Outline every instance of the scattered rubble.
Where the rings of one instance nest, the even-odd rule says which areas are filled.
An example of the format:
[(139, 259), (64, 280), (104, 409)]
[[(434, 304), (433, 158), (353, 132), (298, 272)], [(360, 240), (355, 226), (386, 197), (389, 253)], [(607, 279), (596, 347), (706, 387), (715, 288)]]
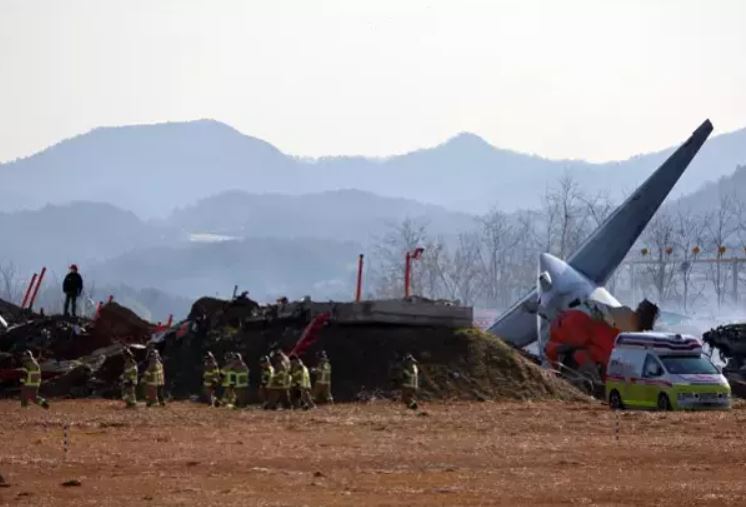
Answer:
[[(0, 395), (16, 395), (21, 375), (20, 353), (27, 349), (32, 350), (39, 360), (44, 381), (41, 391), (48, 396), (81, 396), (114, 394), (117, 390), (117, 383), (123, 363), (123, 344), (133, 344), (135, 351), (144, 350), (144, 344), (151, 338), (152, 326), (124, 307), (112, 302), (103, 306), (94, 320), (81, 319), (70, 319), (60, 316), (45, 316), (18, 309), (15, 313), (6, 311), (13, 323), (6, 330), (0, 330)], [(0, 307), (14, 309), (9, 303), (0, 302)]]
[[(46, 396), (119, 396), (118, 381), (122, 369), (124, 344), (132, 347), (139, 362), (145, 361), (145, 343), (151, 340), (160, 351), (165, 363), (168, 390), (174, 398), (188, 398), (201, 392), (202, 357), (209, 349), (221, 360), (227, 352), (240, 352), (250, 367), (252, 385), (258, 385), (259, 359), (277, 346), (287, 351), (297, 350), (309, 366), (315, 365), (317, 352), (326, 350), (333, 364), (334, 397), (341, 401), (393, 398), (398, 395), (399, 374), (403, 357), (410, 352), (416, 356), (421, 368), (421, 398), (477, 400), (498, 399), (550, 399), (577, 400), (586, 398), (566, 382), (545, 371), (497, 338), (477, 330), (455, 327), (466, 314), (458, 307), (442, 306), (450, 324), (432, 325), (441, 303), (415, 300), (400, 302), (405, 317), (384, 315), (394, 302), (372, 302), (359, 305), (280, 300), (277, 304), (262, 306), (243, 295), (231, 301), (203, 297), (195, 302), (187, 319), (167, 329), (156, 327), (114, 302), (104, 305), (93, 320), (22, 314), (13, 317), (13, 324), (4, 332), (0, 330), (0, 396), (16, 395), (18, 387), (18, 354), (28, 347), (39, 356), (44, 379), (42, 391)], [(426, 319), (407, 316), (417, 312), (419, 304)]]
[(730, 383), (733, 394), (742, 398), (746, 397), (746, 323), (735, 323), (716, 327), (704, 333), (703, 338), (704, 343), (708, 345), (713, 352), (717, 351), (720, 359), (724, 364), (722, 371)]
[(14, 304), (0, 299), (0, 333), (12, 325), (22, 318), (24, 312), (21, 308)]

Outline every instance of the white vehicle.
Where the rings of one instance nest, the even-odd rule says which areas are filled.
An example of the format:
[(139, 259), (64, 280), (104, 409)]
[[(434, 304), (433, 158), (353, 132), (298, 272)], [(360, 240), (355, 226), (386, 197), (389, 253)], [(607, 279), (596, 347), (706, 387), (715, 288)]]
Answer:
[(622, 333), (617, 337), (607, 366), (606, 387), (606, 397), (611, 409), (638, 408), (657, 408), (661, 410), (711, 408), (731, 408), (731, 389), (726, 379), (703, 351), (701, 341), (692, 336), (669, 333), (641, 332), (637, 333)]

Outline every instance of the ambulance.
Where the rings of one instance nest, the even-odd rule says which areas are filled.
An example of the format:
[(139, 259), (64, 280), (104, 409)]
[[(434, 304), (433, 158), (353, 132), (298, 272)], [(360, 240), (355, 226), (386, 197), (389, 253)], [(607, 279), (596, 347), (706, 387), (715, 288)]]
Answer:
[(695, 337), (681, 334), (648, 332), (623, 332), (616, 337), (607, 367), (605, 388), (606, 398), (610, 407), (616, 410), (627, 408), (646, 408), (664, 410), (703, 409), (728, 409), (731, 405), (731, 390), (727, 380), (702, 349), (702, 343)]

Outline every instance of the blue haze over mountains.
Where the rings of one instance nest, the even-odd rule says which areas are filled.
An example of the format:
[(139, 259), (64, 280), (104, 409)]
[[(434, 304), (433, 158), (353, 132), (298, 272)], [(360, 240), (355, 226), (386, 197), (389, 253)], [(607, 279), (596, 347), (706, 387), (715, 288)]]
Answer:
[[(462, 133), (437, 146), (387, 158), (341, 157), (306, 159), (286, 155), (267, 142), (245, 135), (217, 121), (202, 120), (194, 122), (103, 128), (63, 141), (30, 157), (0, 164), (0, 261), (11, 260), (25, 272), (44, 264), (63, 270), (67, 262), (78, 261), (99, 284), (125, 284), (137, 288), (153, 287), (188, 298), (219, 292), (225, 296), (237, 282), (261, 299), (281, 295), (349, 299), (356, 254), (369, 248), (371, 240), (385, 233), (388, 225), (408, 217), (427, 221), (433, 233), (450, 235), (471, 227), (473, 215), (497, 207), (505, 211), (539, 207), (546, 188), (564, 174), (571, 174), (587, 192), (606, 191), (612, 199), (636, 187), (669, 153), (670, 149), (603, 164), (550, 160), (494, 147), (474, 134)], [(746, 169), (735, 169), (746, 164), (746, 133), (746, 129), (710, 138), (673, 192), (700, 207), (716, 202), (718, 189), (733, 190), (746, 199)], [(236, 237), (235, 241), (200, 244), (189, 242), (190, 234), (200, 232)], [(691, 132), (687, 125), (679, 136), (683, 141)], [(183, 311), (184, 299), (179, 299), (179, 311)]]
[[(632, 189), (664, 159), (671, 149), (633, 157), (625, 161), (594, 164), (581, 161), (550, 160), (493, 147), (474, 134), (462, 133), (438, 146), (388, 158), (331, 157), (309, 160), (286, 155), (267, 142), (242, 134), (227, 125), (211, 120), (193, 122), (102, 128), (61, 142), (33, 156), (0, 165), (3, 184), (0, 190), (0, 210), (34, 209), (47, 204), (74, 201), (106, 202), (135, 213), (142, 218), (165, 217), (176, 207), (183, 207), (225, 190), (241, 190), (252, 193), (300, 194), (352, 188), (391, 197), (402, 197), (470, 213), (483, 212), (495, 205), (507, 211), (539, 205), (544, 188), (563, 172), (571, 173), (590, 191), (603, 188)], [(732, 173), (737, 165), (746, 163), (746, 129), (713, 137), (704, 147), (675, 190), (679, 194), (693, 192), (703, 183)], [(685, 139), (693, 126), (683, 126), (680, 138)]]

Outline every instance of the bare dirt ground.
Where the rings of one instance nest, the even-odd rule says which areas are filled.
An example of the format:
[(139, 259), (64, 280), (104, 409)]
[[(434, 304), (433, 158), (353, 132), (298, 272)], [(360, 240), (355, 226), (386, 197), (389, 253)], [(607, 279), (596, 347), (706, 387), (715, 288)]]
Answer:
[[(596, 505), (746, 505), (746, 445), (744, 441), (746, 410), (741, 408), (726, 412), (690, 413), (623, 412), (619, 417), (619, 439), (614, 438), (617, 416), (599, 404), (540, 402), (427, 404), (419, 414), (385, 401), (364, 405), (347, 404), (306, 412), (225, 411), (181, 401), (164, 408), (124, 410), (118, 402), (99, 400), (57, 401), (48, 412), (37, 408), (21, 409), (17, 402), (0, 401), (0, 473), (9, 487), (0, 487), (0, 505), (326, 505)], [(70, 423), (70, 449), (63, 461), (63, 423)], [(79, 480), (80, 486), (63, 487), (63, 481)]]

